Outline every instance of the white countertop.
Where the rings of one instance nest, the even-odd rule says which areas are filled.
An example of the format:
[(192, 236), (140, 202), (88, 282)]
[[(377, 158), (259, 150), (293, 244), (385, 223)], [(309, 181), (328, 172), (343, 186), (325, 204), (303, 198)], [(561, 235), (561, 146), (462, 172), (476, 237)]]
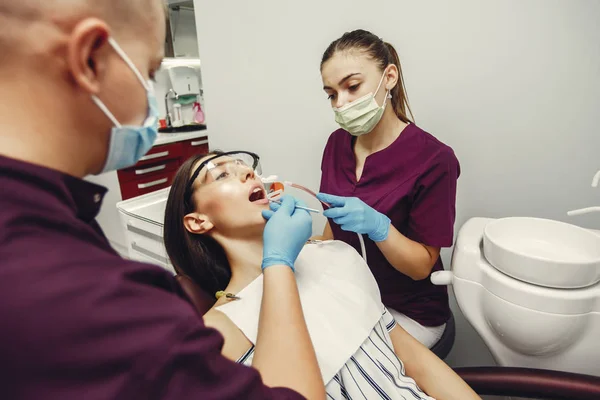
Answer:
[(195, 131), (179, 133), (159, 133), (156, 141), (154, 145), (156, 146), (168, 144), (208, 136), (208, 130), (201, 130), (199, 131)]

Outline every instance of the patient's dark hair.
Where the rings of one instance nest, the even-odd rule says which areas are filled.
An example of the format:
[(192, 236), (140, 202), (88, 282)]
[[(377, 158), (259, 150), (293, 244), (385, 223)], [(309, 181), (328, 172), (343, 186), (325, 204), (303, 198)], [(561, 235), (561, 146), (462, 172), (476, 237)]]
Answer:
[(177, 273), (181, 275), (185, 275), (192, 279), (198, 286), (212, 296), (218, 291), (225, 289), (231, 278), (231, 269), (224, 250), (219, 243), (209, 236), (190, 233), (185, 227), (183, 221), (186, 215), (195, 211), (196, 207), (193, 198), (193, 191), (189, 199), (185, 199), (186, 189), (194, 167), (199, 160), (209, 155), (223, 154), (220, 150), (206, 154), (193, 156), (180, 167), (173, 181), (166, 206), (164, 226), (164, 240), (167, 253)]

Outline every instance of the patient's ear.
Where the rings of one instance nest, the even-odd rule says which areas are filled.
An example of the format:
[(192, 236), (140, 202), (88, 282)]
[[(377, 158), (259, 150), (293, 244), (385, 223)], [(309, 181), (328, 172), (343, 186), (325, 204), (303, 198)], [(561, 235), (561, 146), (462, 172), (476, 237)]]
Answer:
[(211, 223), (209, 218), (205, 215), (197, 213), (190, 213), (184, 217), (184, 225), (187, 231), (193, 234), (204, 234), (208, 232), (213, 229), (214, 225)]

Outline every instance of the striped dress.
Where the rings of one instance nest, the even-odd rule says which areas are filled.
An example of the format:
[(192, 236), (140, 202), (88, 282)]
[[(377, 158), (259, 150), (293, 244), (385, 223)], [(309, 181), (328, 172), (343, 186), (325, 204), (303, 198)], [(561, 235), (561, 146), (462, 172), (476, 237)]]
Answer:
[[(378, 285), (366, 263), (358, 253), (344, 242), (328, 241), (305, 245), (295, 264), (297, 285), (307, 326), (327, 391), (329, 399), (431, 399), (416, 384), (414, 380), (406, 376), (403, 365), (394, 352), (389, 332), (396, 327), (396, 321), (382, 303)], [(262, 274), (237, 294), (240, 299), (218, 307), (240, 330), (254, 345), (258, 336), (259, 319), (263, 290)], [(255, 348), (250, 348), (237, 362), (251, 366)]]
[[(331, 381), (326, 384), (327, 398), (332, 400), (345, 399), (384, 399), (388, 400), (403, 399), (409, 400), (432, 399), (423, 392), (417, 385), (414, 380), (406, 376), (404, 366), (394, 352), (389, 333), (397, 324), (390, 313), (386, 309), (382, 317), (369, 336), (357, 351), (338, 372)], [(254, 345), (237, 362), (251, 367), (254, 353)]]

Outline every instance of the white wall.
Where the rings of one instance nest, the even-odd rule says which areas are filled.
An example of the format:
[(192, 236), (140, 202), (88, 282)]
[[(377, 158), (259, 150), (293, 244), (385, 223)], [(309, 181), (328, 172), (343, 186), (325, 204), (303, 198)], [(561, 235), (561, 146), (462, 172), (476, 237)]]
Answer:
[[(458, 229), (469, 217), (523, 215), (553, 218), (600, 229), (600, 216), (567, 218), (566, 210), (600, 204), (600, 189), (590, 189), (591, 178), (600, 167), (600, 135), (597, 122), (600, 99), (600, 1), (582, 0), (502, 0), (358, 1), (352, 0), (284, 2), (277, 0), (232, 3), (203, 0), (194, 0), (205, 91), (214, 147), (250, 149), (262, 155), (264, 170), (318, 189), (321, 153), (328, 135), (336, 126), (319, 78), (319, 60), (327, 45), (346, 31), (361, 27), (369, 29), (397, 46), (402, 59), (408, 92), (418, 124), (454, 148), (462, 164), (458, 198)], [(486, 348), (453, 304), (458, 324), (458, 340), (449, 361), (454, 365), (481, 365), (493, 362)], [(447, 266), (449, 250), (443, 253)]]

